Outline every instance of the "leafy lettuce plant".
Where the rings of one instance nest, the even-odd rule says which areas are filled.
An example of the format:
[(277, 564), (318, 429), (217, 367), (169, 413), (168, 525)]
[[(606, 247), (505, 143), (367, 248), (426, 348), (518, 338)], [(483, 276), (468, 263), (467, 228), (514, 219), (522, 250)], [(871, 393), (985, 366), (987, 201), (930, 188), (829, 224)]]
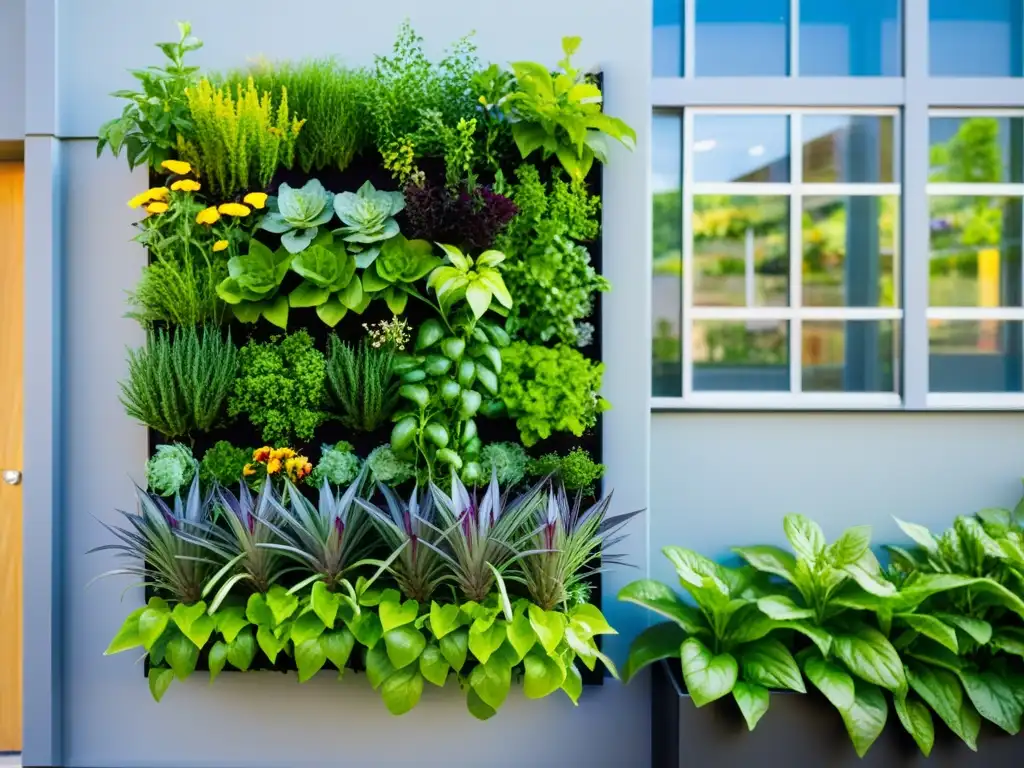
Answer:
[(381, 244), (399, 234), (399, 226), (394, 216), (405, 208), (405, 201), (401, 192), (378, 191), (370, 181), (366, 181), (356, 193), (342, 192), (334, 198), (334, 209), (344, 226), (334, 231), (349, 245), (349, 249), (355, 256), (357, 266), (364, 269), (374, 263), (381, 251)]
[(152, 492), (164, 497), (176, 495), (193, 481), (198, 465), (190, 448), (179, 443), (169, 445), (157, 445), (155, 454), (146, 463), (146, 476), (148, 489)]
[(259, 223), (262, 230), (281, 235), (281, 242), (288, 253), (296, 254), (307, 248), (317, 236), (320, 227), (328, 223), (335, 216), (332, 206), (335, 196), (324, 188), (321, 182), (316, 178), (308, 180), (300, 189), (294, 189), (285, 182), (280, 185), (277, 196), (267, 197), (268, 212)]
[(787, 689), (803, 693), (806, 689), (799, 668), (790, 650), (776, 634), (791, 627), (786, 621), (767, 617), (758, 607), (758, 600), (763, 594), (757, 572), (751, 568), (731, 568), (717, 564), (690, 550), (668, 546), (662, 550), (676, 568), (681, 585), (694, 603), (686, 602), (668, 585), (651, 579), (636, 580), (619, 591), (619, 599), (640, 605), (668, 619), (645, 630), (632, 643), (624, 674), (627, 681), (645, 666), (663, 659), (680, 659), (684, 683), (695, 706), (700, 707), (731, 694), (744, 717), (749, 729), (753, 729), (769, 708), (771, 690)]
[(291, 270), (304, 279), (288, 296), (289, 307), (297, 308), (315, 307), (319, 318), (328, 326), (333, 327), (344, 318), (350, 309), (361, 313), (369, 303), (369, 297), (364, 296), (362, 282), (356, 274), (355, 260), (346, 250), (343, 243), (334, 240), (330, 232), (324, 231), (304, 250), (291, 260)]
[(335, 486), (347, 486), (357, 478), (361, 469), (361, 462), (358, 456), (354, 453), (352, 445), (344, 440), (332, 445), (323, 445), (321, 458), (309, 478), (309, 484), (314, 487), (320, 487), (325, 481)]
[(231, 307), (236, 319), (246, 323), (255, 323), (261, 316), (274, 325), (283, 329), (287, 328), (289, 303), (288, 298), (278, 292), (291, 264), (293, 255), (283, 248), (272, 251), (260, 241), (250, 239), (247, 254), (232, 257), (228, 262), (228, 276), (217, 287), (217, 295)]
[(221, 440), (216, 443), (204, 453), (200, 466), (200, 478), (205, 487), (209, 488), (215, 484), (230, 486), (238, 482), (243, 476), (244, 469), (251, 459), (253, 452), (251, 448), (233, 446), (229, 441)]
[(399, 234), (387, 240), (381, 247), (379, 255), (362, 274), (364, 292), (371, 298), (383, 298), (392, 312), (397, 315), (404, 312), (410, 295), (420, 296), (412, 286), (440, 265), (440, 260), (434, 255), (432, 246), (426, 240), (410, 240)]

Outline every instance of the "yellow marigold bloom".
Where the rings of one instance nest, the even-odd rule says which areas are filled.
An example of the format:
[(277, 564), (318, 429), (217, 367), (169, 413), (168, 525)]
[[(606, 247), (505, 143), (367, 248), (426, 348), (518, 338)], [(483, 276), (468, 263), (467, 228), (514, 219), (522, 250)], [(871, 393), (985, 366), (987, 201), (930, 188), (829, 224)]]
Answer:
[(223, 203), (218, 208), (219, 213), (230, 216), (237, 217), (243, 217), (247, 216), (251, 213), (251, 209), (245, 205), (237, 203)]
[(268, 474), (274, 474), (278, 473), (281, 469), (282, 465), (280, 459), (273, 458), (269, 461), (267, 465), (267, 470)]
[(135, 196), (128, 201), (128, 206), (135, 209), (151, 201), (161, 201), (166, 200), (168, 192), (167, 187), (155, 187), (147, 190)]
[(190, 173), (192, 169), (191, 165), (186, 162), (178, 160), (166, 160), (161, 163), (162, 167), (174, 174), (179, 175), (184, 175)]
[(196, 217), (196, 222), (200, 224), (212, 224), (218, 221), (220, 217), (220, 215), (216, 207), (209, 207), (198, 213)]
[(255, 450), (253, 454), (253, 460), (259, 462), (265, 462), (270, 458), (271, 452), (271, 448), (268, 446), (264, 446)]
[(221, 239), (215, 242), (212, 249), (215, 252), (219, 252), (224, 250), (229, 247), (229, 241)]
[(168, 204), (163, 202), (151, 202), (146, 207), (146, 211), (150, 214), (158, 214), (166, 212), (168, 209)]
[(201, 184), (197, 181), (189, 179), (182, 179), (172, 183), (170, 189), (176, 191), (194, 192), (201, 189)]
[(243, 199), (246, 204), (257, 210), (261, 210), (265, 208), (268, 195), (262, 192), (252, 192), (245, 195)]
[(243, 476), (251, 476), (256, 473), (256, 469), (250, 464), (246, 464), (243, 469)]
[(156, 201), (167, 201), (169, 194), (168, 187), (161, 186), (161, 187), (152, 188), (147, 192), (151, 195), (150, 199)]

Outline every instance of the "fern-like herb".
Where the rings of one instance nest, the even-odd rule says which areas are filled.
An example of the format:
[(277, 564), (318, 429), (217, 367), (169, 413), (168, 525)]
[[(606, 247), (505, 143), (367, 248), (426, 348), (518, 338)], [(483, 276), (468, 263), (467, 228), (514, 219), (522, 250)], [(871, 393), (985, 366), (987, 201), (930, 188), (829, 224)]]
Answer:
[(145, 347), (128, 352), (129, 377), (121, 385), (121, 401), (130, 416), (169, 438), (185, 437), (196, 431), (207, 431), (216, 424), (222, 413), (237, 372), (237, 351), (228, 333), (226, 339), (219, 330), (207, 328), (200, 335), (193, 326), (177, 329), (174, 335), (162, 330), (150, 333)]
[(288, 105), (288, 94), (282, 90), (275, 109), (270, 93), (257, 91), (253, 78), (249, 78), (244, 87), (238, 83), (234, 89), (229, 85), (218, 87), (205, 78), (186, 92), (194, 126), (194, 139), (190, 141), (179, 140), (178, 154), (199, 170), (209, 191), (225, 200), (241, 192), (266, 188), (278, 167), (291, 168), (294, 163), (296, 141), (304, 121), (291, 117)]
[(332, 335), (329, 346), (327, 364), (327, 377), (328, 393), (336, 408), (338, 419), (349, 429), (372, 432), (388, 419), (394, 410), (398, 398), (397, 385), (392, 373), (393, 347), (390, 343), (376, 347), (366, 338), (356, 347), (341, 341), (336, 335)]

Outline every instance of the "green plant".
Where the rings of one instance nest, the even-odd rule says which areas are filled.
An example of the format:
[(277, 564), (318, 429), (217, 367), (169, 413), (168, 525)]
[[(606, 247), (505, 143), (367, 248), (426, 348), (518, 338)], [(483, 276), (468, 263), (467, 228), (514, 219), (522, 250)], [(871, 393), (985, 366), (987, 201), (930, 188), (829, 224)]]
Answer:
[(576, 447), (563, 457), (555, 453), (546, 454), (540, 458), (530, 460), (526, 470), (529, 475), (537, 477), (557, 475), (567, 490), (578, 491), (585, 490), (592, 491), (594, 484), (604, 476), (606, 465), (594, 463), (588, 451)]
[(287, 327), (289, 304), (288, 297), (279, 294), (280, 286), (291, 265), (293, 257), (283, 246), (274, 251), (255, 239), (250, 239), (248, 246), (248, 254), (231, 257), (228, 262), (228, 276), (216, 287), (217, 295), (230, 306), (236, 318), (242, 322), (255, 323), (261, 316), (282, 330)]
[(327, 361), (327, 388), (338, 419), (350, 429), (368, 432), (373, 432), (390, 417), (397, 403), (397, 383), (393, 375), (392, 366), (395, 350), (392, 342), (379, 345), (366, 339), (361, 340), (357, 347), (341, 341), (336, 335), (332, 335), (329, 342)]
[(310, 245), (291, 260), (291, 270), (303, 277), (303, 282), (289, 294), (288, 302), (291, 307), (316, 307), (318, 317), (326, 324), (333, 327), (345, 317), (350, 309), (361, 313), (369, 303), (370, 299), (363, 291), (362, 282), (356, 272), (356, 265), (353, 256), (347, 252), (343, 243), (335, 240), (329, 231), (323, 230)]
[(290, 117), (286, 94), (283, 90), (277, 107), (273, 107), (270, 94), (257, 92), (253, 79), (248, 79), (244, 87), (216, 86), (205, 78), (185, 90), (194, 130), (188, 138), (178, 137), (177, 149), (180, 156), (198, 168), (210, 192), (224, 200), (254, 189), (266, 189), (278, 167), (290, 168), (294, 164), (295, 144), (304, 121)]
[(355, 256), (357, 267), (365, 269), (374, 263), (381, 251), (381, 244), (399, 234), (399, 226), (393, 217), (405, 208), (405, 202), (401, 192), (378, 191), (370, 181), (366, 181), (356, 193), (344, 192), (334, 197), (333, 208), (344, 225), (333, 233), (341, 236)]
[(634, 581), (619, 591), (618, 599), (640, 605), (668, 619), (645, 630), (633, 641), (623, 675), (627, 681), (645, 666), (663, 659), (680, 659), (684, 683), (695, 706), (700, 707), (731, 694), (751, 731), (769, 708), (769, 690), (786, 689), (804, 693), (805, 688), (799, 667), (791, 652), (775, 633), (788, 627), (786, 620), (770, 618), (759, 609), (758, 602), (764, 593), (759, 587), (756, 570), (749, 568), (729, 568), (715, 563), (689, 550), (666, 546), (662, 551), (675, 567), (681, 585), (696, 606), (686, 602), (668, 585), (649, 579)]
[(529, 460), (523, 447), (519, 443), (504, 442), (485, 444), (480, 452), (480, 461), (482, 472), (482, 479), (496, 475), (499, 483), (505, 487), (513, 487), (519, 485), (526, 475)]
[(335, 486), (346, 486), (352, 483), (358, 477), (361, 467), (361, 462), (359, 458), (353, 451), (353, 447), (349, 442), (341, 441), (332, 446), (328, 445), (323, 445), (321, 458), (309, 478), (309, 484), (316, 488), (322, 486), (325, 482)]
[(104, 123), (98, 131), (97, 158), (108, 145), (115, 157), (125, 148), (130, 169), (145, 163), (154, 167), (170, 157), (170, 152), (177, 146), (180, 135), (189, 136), (193, 129), (186, 97), (186, 90), (193, 85), (198, 67), (185, 66), (185, 55), (202, 47), (202, 42), (191, 34), (191, 25), (187, 22), (178, 22), (179, 41), (156, 44), (168, 61), (164, 67), (151, 66), (144, 69), (131, 70), (131, 74), (140, 84), (143, 91), (120, 90), (111, 95), (128, 101), (120, 116)]
[(540, 149), (545, 160), (554, 154), (575, 183), (582, 182), (589, 172), (595, 158), (602, 163), (606, 162), (608, 150), (605, 137), (613, 138), (631, 150), (635, 147), (636, 134), (626, 123), (600, 111), (603, 98), (600, 88), (572, 66), (571, 59), (581, 43), (580, 37), (565, 37), (562, 41), (564, 57), (558, 64), (561, 71), (553, 77), (545, 66), (534, 62), (514, 62), (511, 66), (516, 78), (516, 88), (505, 97), (503, 105), (507, 115), (511, 118), (513, 136), (523, 158)]
[(579, 437), (596, 423), (597, 415), (611, 407), (599, 394), (604, 368), (603, 364), (590, 361), (575, 349), (562, 345), (551, 348), (531, 345), (521, 341), (513, 343), (501, 352), (503, 366), (500, 377), (500, 396), (510, 416), (515, 418), (524, 444), (530, 446), (558, 431), (568, 431)]
[(373, 87), (370, 73), (363, 69), (345, 67), (333, 59), (325, 58), (298, 62), (260, 63), (248, 70), (229, 74), (225, 81), (232, 87), (244, 86), (251, 75), (258, 92), (271, 94), (275, 109), (279, 104), (282, 93), (287, 93), (289, 107), (292, 114), (304, 121), (296, 143), (296, 152), (299, 165), (306, 174), (332, 167), (342, 171), (369, 145), (368, 119), (365, 104), (369, 90)]
[(200, 480), (207, 488), (215, 484), (226, 487), (230, 487), (237, 484), (242, 480), (244, 469), (251, 459), (253, 451), (249, 448), (237, 447), (225, 440), (220, 440), (206, 451), (200, 463)]
[(299, 331), (283, 337), (274, 337), (262, 344), (251, 339), (238, 353), (239, 371), (228, 404), (228, 414), (233, 417), (246, 413), (253, 425), (260, 429), (264, 441), (273, 444), (287, 444), (295, 439), (312, 440), (314, 430), (328, 417), (324, 411), (326, 364), (323, 354), (314, 348), (313, 341), (307, 332)]
[(295, 254), (304, 250), (317, 236), (320, 226), (327, 224), (333, 218), (334, 212), (331, 206), (336, 196), (326, 190), (318, 179), (309, 179), (300, 189), (294, 189), (285, 182), (280, 185), (277, 196), (270, 196), (267, 200), (268, 212), (259, 223), (262, 230), (281, 235), (281, 243), (289, 253)]
[(128, 352), (128, 379), (121, 383), (121, 400), (129, 416), (170, 438), (186, 436), (196, 431), (208, 431), (218, 422), (235, 379), (239, 356), (229, 334), (225, 337), (219, 330), (207, 328), (200, 335), (193, 326), (177, 329), (173, 335), (165, 331), (149, 332), (146, 347)]
[(416, 474), (416, 469), (413, 463), (398, 457), (389, 445), (381, 445), (374, 449), (366, 459), (366, 466), (373, 481), (387, 486), (394, 487), (398, 486), (413, 478)]
[(169, 445), (157, 445), (155, 454), (146, 463), (146, 478), (149, 491), (163, 497), (177, 495), (183, 487), (190, 485), (196, 473), (198, 464), (189, 447), (177, 443)]
[(448, 257), (448, 265), (439, 266), (429, 275), (428, 286), (436, 293), (442, 314), (447, 316), (458, 301), (465, 300), (471, 309), (474, 317), (478, 320), (491, 308), (492, 299), (507, 309), (512, 308), (512, 298), (497, 267), (505, 260), (505, 255), (495, 250), (485, 251), (475, 259), (465, 255), (455, 246), (438, 244)]
[(367, 303), (372, 298), (383, 298), (391, 312), (397, 315), (404, 313), (410, 294), (426, 301), (412, 286), (437, 267), (441, 261), (434, 256), (431, 244), (423, 240), (410, 240), (399, 234), (383, 242), (379, 256), (362, 274), (362, 284)]

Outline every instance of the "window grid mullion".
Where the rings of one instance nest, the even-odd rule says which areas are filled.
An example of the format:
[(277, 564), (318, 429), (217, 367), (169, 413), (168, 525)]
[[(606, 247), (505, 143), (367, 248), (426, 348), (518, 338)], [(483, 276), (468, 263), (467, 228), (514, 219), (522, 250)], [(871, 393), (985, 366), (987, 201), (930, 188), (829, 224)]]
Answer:
[[(693, 132), (693, 112), (685, 109), (683, 113), (682, 162), (682, 192), (681, 199), (683, 276), (682, 285), (682, 311), (681, 328), (682, 394), (685, 399), (693, 394), (693, 314), (693, 271), (694, 267), (693, 218), (693, 167), (692, 154)], [(688, 0), (688, 5), (692, 6), (696, 0)]]
[[(795, 111), (789, 117), (791, 182), (793, 191), (789, 201), (790, 297), (790, 308), (798, 312), (802, 307), (802, 266), (803, 262), (802, 243), (802, 194), (803, 166), (802, 118), (800, 113)], [(790, 391), (795, 394), (802, 392), (802, 320), (798, 314), (789, 322), (788, 333), (790, 362)]]
[(794, 77), (799, 76), (800, 43), (799, 28), (799, 12), (800, 0), (790, 0), (789, 47), (789, 76)]
[(695, 78), (696, 46), (696, 4), (699, 0), (684, 0), (683, 15), (684, 30), (683, 53), (683, 78), (689, 80)]

